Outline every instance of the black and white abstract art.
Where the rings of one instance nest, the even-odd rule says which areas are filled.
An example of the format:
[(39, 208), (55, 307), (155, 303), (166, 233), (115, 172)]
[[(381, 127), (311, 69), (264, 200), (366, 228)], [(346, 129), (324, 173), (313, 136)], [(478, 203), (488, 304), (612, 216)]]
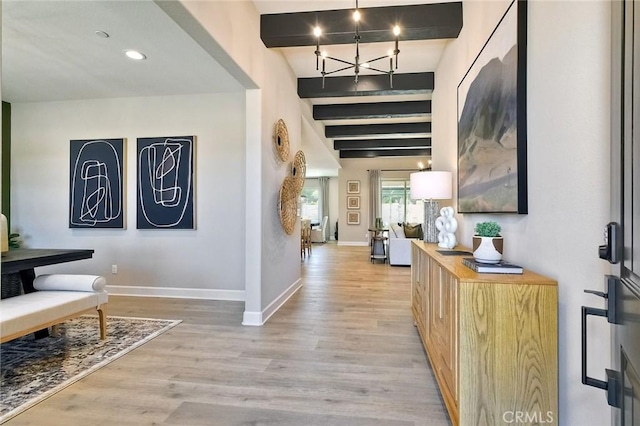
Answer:
[(70, 177), (69, 228), (124, 228), (123, 191), (123, 175), (124, 139), (100, 139), (96, 140), (70, 140)]
[(177, 137), (137, 138), (137, 229), (195, 229), (194, 210), (194, 136)]

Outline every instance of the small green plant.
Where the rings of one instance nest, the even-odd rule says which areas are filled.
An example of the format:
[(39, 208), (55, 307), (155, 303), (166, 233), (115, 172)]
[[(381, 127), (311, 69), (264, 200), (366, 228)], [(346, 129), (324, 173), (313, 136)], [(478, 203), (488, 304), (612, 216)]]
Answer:
[(475, 232), (477, 236), (486, 237), (496, 237), (500, 235), (501, 227), (497, 222), (491, 221), (485, 222), (480, 222), (475, 225)]
[(9, 236), (9, 248), (20, 248), (21, 242), (20, 238), (20, 234), (16, 233), (11, 233)]

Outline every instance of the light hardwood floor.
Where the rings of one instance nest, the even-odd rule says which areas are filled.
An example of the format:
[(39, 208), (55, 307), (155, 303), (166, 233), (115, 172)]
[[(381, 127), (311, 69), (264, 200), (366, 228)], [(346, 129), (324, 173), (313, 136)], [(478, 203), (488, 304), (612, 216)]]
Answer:
[(330, 243), (314, 246), (312, 255), (302, 262), (303, 286), (262, 328), (241, 326), (243, 303), (178, 299), (110, 297), (109, 315), (183, 319), (182, 324), (67, 388), (6, 423), (10, 425), (133, 425), (153, 424), (174, 425), (364, 425), (450, 425), (412, 318), (410, 308), (410, 268), (370, 263), (368, 247), (344, 247)]

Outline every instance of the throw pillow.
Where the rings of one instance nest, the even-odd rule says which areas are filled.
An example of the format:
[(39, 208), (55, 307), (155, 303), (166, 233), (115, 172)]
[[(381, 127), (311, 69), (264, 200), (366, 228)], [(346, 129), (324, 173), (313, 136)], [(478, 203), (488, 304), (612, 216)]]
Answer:
[(407, 239), (408, 238), (415, 238), (422, 239), (423, 237), (422, 225), (420, 224), (416, 224), (414, 225), (406, 223), (404, 225), (404, 233)]
[(391, 228), (395, 238), (405, 238), (404, 229), (403, 227), (396, 224), (391, 224)]

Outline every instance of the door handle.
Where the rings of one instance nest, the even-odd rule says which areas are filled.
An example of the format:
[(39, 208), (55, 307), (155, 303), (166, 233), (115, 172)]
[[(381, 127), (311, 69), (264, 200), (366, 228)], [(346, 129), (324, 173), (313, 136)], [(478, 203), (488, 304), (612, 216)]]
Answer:
[(610, 324), (620, 324), (619, 315), (618, 296), (619, 278), (612, 275), (605, 275), (605, 284), (606, 292), (591, 290), (584, 290), (585, 293), (596, 295), (605, 299), (606, 309), (602, 310), (605, 315), (601, 315), (594, 313), (590, 313), (586, 315), (605, 316)]
[(606, 381), (587, 376), (587, 320), (589, 315), (594, 316), (605, 317), (609, 323), (618, 324), (618, 318), (617, 297), (618, 279), (614, 276), (606, 276), (606, 281), (607, 293), (589, 290), (585, 290), (585, 292), (602, 297), (607, 301), (607, 309), (601, 309), (592, 307), (582, 306), (582, 383), (586, 385), (595, 387), (607, 391), (607, 400), (609, 405), (619, 408), (621, 407), (621, 376), (620, 372), (613, 370), (605, 369), (606, 377)]

